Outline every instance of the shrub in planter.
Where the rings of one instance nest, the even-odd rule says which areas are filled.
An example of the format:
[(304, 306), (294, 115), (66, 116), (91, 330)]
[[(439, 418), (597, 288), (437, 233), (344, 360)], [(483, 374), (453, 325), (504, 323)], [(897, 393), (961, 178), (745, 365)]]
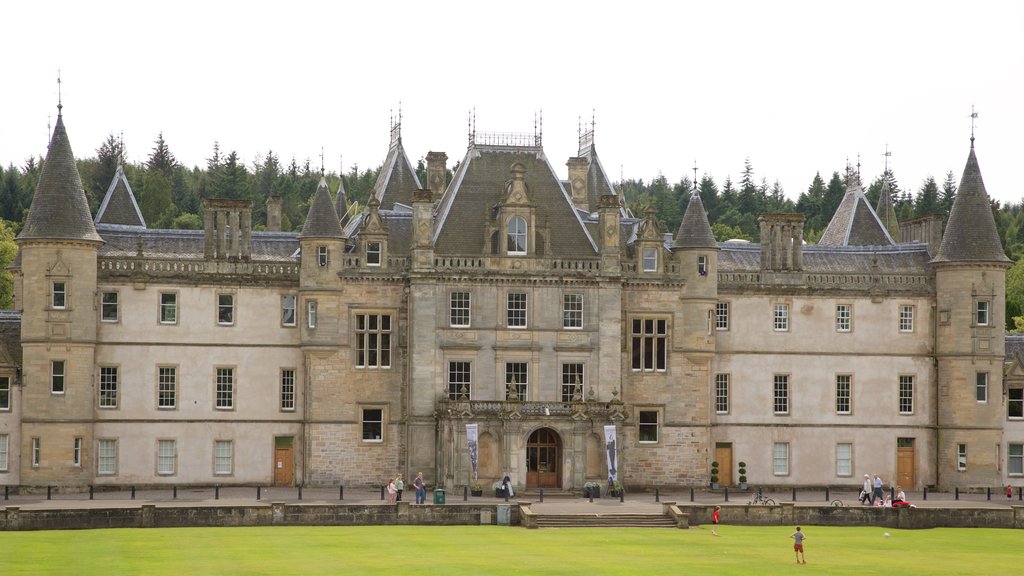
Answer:
[(738, 463), (739, 482), (741, 490), (747, 490), (746, 463), (742, 461)]
[(711, 465), (711, 469), (710, 480), (712, 489), (717, 489), (718, 487), (719, 475), (718, 477), (719, 468), (719, 464), (717, 461), (713, 461)]
[(601, 498), (601, 485), (597, 482), (586, 482), (583, 487), (583, 493), (585, 498)]
[(617, 497), (621, 495), (623, 491), (623, 485), (618, 481), (614, 481), (609, 488), (611, 496)]
[(470, 488), (471, 495), (475, 497), (482, 496), (482, 485), (478, 483), (473, 483)]

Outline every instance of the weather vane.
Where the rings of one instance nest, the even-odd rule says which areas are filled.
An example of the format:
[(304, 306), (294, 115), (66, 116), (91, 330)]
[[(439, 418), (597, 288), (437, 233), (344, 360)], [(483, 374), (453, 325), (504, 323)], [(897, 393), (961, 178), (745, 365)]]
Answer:
[(58, 114), (60, 115), (62, 108), (62, 104), (61, 85), (62, 81), (61, 80), (61, 73), (59, 68), (58, 71), (58, 76), (57, 80), (58, 88)]
[(975, 110), (973, 103), (972, 106), (972, 110), (970, 115), (971, 121), (971, 140), (972, 148), (975, 138), (974, 133), (977, 117), (978, 119), (978, 114)]
[(696, 193), (697, 190), (697, 174), (698, 168), (696, 159), (695, 158), (693, 169), (694, 173), (693, 188)]
[(886, 143), (885, 151), (883, 155), (884, 155), (885, 159), (885, 173), (889, 173), (889, 160), (892, 156), (892, 152), (888, 148), (888, 144)]

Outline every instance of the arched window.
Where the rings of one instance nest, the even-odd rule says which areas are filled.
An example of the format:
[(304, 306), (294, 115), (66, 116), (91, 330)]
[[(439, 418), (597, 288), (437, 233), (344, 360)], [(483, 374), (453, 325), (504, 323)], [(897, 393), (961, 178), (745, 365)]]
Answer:
[(507, 251), (508, 255), (523, 255), (527, 254), (527, 224), (525, 218), (518, 216), (514, 216), (508, 221), (507, 238)]

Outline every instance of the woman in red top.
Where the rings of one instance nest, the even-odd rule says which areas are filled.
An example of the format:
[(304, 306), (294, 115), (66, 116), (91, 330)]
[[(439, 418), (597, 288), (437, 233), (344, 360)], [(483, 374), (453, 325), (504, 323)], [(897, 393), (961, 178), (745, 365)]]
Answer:
[(712, 535), (717, 537), (717, 528), (719, 521), (720, 506), (716, 505), (713, 512), (712, 519), (713, 528), (712, 529)]

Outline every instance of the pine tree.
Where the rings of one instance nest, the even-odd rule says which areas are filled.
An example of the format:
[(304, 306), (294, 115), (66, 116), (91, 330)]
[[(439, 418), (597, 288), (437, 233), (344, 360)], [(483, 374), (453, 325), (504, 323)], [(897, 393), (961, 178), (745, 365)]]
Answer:
[(958, 186), (953, 171), (947, 171), (942, 187), (941, 195), (939, 201), (941, 213), (948, 215), (951, 210)]
[(178, 162), (170, 151), (163, 137), (162, 132), (160, 132), (153, 148), (147, 162), (147, 169), (160, 171), (169, 182), (172, 178), (174, 169)]
[(930, 175), (923, 183), (916, 196), (914, 203), (914, 212), (917, 217), (934, 214), (940, 211), (938, 187), (934, 178)]
[(97, 157), (97, 162), (93, 169), (90, 177), (83, 184), (93, 212), (94, 214), (106, 191), (113, 180), (118, 166), (122, 164), (126, 155), (125, 147), (121, 141), (111, 133), (96, 151)]

